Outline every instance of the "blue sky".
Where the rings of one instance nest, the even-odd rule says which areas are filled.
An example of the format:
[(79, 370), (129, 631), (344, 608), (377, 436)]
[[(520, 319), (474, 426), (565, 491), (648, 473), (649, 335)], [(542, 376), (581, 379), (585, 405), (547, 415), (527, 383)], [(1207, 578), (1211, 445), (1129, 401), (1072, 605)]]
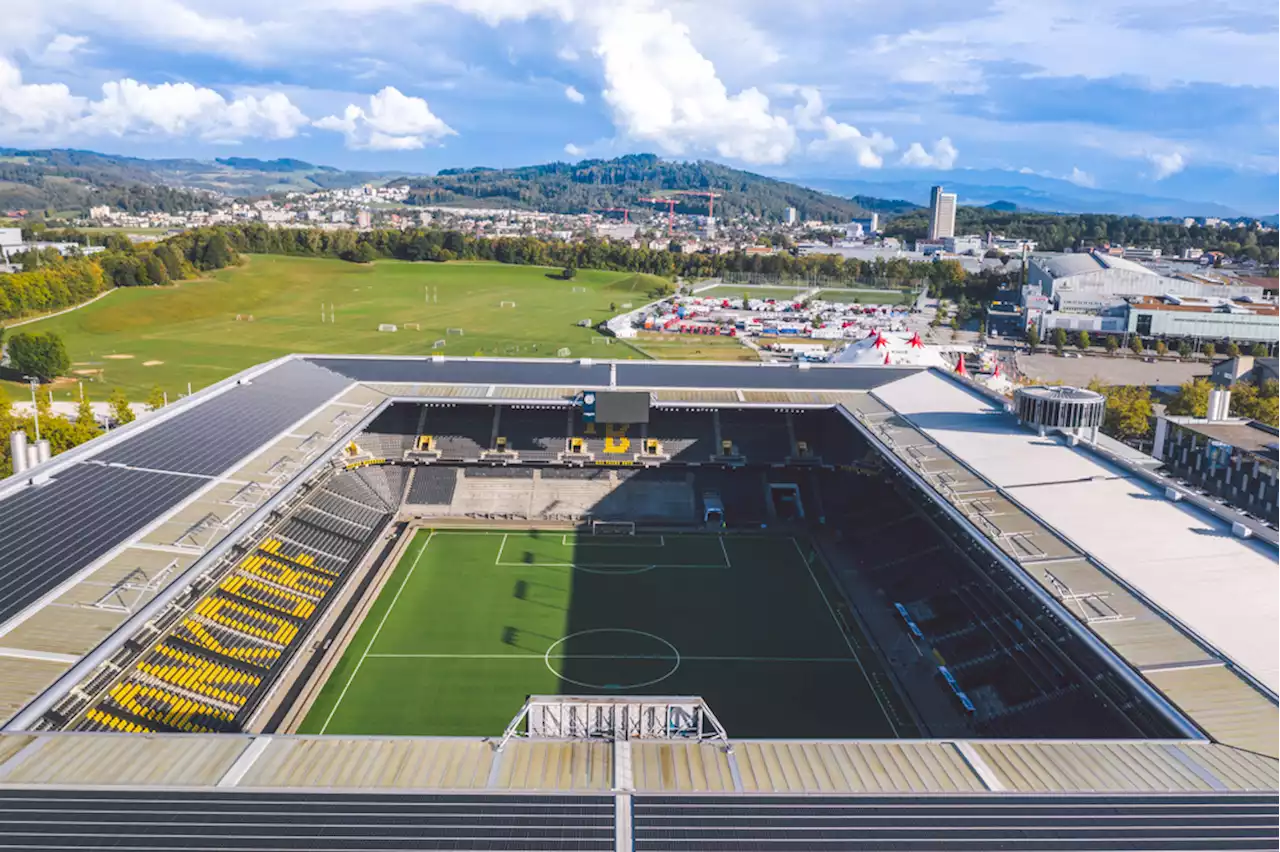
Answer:
[(1257, 215), (1277, 211), (1280, 40), (1276, 5), (1238, 0), (1002, 0), (969, 4), (811, 0), (428, 0), (69, 0), (8, 9), (0, 55), (0, 146), (78, 146), (147, 157), (290, 156), (348, 168), (430, 171), (453, 166), (506, 166), (649, 150), (671, 157), (710, 158), (767, 174), (888, 179), (979, 169), (1040, 174), (1113, 191), (1217, 201)]

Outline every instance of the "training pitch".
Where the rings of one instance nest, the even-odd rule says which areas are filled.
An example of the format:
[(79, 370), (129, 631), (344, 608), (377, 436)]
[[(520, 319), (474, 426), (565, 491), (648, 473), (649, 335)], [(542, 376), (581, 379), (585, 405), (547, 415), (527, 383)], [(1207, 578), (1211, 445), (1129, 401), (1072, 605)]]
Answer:
[(825, 567), (804, 538), (758, 535), (669, 535), (601, 536), (555, 531), (418, 531), (301, 725), (302, 733), (499, 736), (529, 694), (701, 695), (734, 737), (875, 738), (908, 735), (886, 678), (850, 621)]

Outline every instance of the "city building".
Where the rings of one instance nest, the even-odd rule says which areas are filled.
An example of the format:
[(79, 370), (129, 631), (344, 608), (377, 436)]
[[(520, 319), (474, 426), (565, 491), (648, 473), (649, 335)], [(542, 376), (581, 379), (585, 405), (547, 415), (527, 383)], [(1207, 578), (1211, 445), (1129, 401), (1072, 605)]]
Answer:
[(954, 236), (957, 196), (952, 193), (945, 193), (942, 186), (934, 186), (931, 191), (930, 218), (929, 239), (936, 240)]
[(1088, 291), (1101, 295), (1118, 297), (1135, 296), (1179, 296), (1232, 299), (1246, 298), (1260, 300), (1264, 297), (1264, 288), (1258, 285), (1238, 283), (1221, 283), (1163, 276), (1136, 262), (1098, 252), (1040, 255), (1031, 256), (1028, 272), (1028, 283), (1039, 287), (1044, 295), (1054, 298), (1063, 290)]
[(1133, 260), (1154, 260), (1162, 257), (1162, 250), (1159, 248), (1145, 247), (1124, 247), (1122, 253), (1122, 257)]
[(359, 229), (366, 229), (371, 228), (372, 216), (369, 210), (361, 210), (357, 212), (356, 219), (356, 227)]
[(1254, 358), (1250, 355), (1242, 355), (1237, 357), (1224, 359), (1213, 366), (1210, 376), (1210, 381), (1220, 387), (1229, 387), (1240, 382), (1259, 384), (1269, 381), (1275, 381), (1279, 378), (1277, 357)]
[(1159, 416), (1154, 435), (1153, 455), (1162, 460), (1167, 471), (1210, 492), (1240, 509), (1262, 518), (1276, 518), (1278, 502), (1278, 474), (1277, 451), (1280, 434), (1275, 427), (1247, 419), (1228, 417), (1230, 390), (1215, 390), (1211, 395), (1210, 416), (1203, 418)]
[(851, 219), (847, 227), (858, 225), (865, 234), (872, 234), (880, 232), (880, 221), (878, 213), (873, 212), (864, 217)]
[(983, 239), (976, 235), (968, 235), (964, 236), (950, 236), (942, 238), (943, 247), (946, 252), (956, 254), (970, 253), (977, 254), (983, 253), (985, 247)]
[(1204, 250), (1200, 248), (1187, 248), (1182, 250), (1180, 257), (1185, 260), (1197, 260), (1204, 254)]
[(785, 213), (785, 224), (790, 226), (795, 224), (797, 220), (797, 210), (793, 207), (787, 207)]
[(1126, 306), (1126, 331), (1146, 337), (1195, 339), (1212, 341), (1227, 340), (1276, 346), (1280, 341), (1280, 315), (1275, 304), (1255, 303), (1222, 299), (1167, 296), (1161, 297), (1139, 296), (1129, 300)]

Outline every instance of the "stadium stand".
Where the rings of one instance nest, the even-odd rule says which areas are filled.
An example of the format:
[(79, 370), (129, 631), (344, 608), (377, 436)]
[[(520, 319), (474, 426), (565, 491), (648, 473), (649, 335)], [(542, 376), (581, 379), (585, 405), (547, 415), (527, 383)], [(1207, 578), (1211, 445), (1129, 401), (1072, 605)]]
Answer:
[(647, 437), (658, 440), (664, 455), (675, 461), (686, 462), (707, 462), (718, 450), (713, 419), (713, 412), (696, 410), (653, 407), (650, 411), (650, 419), (646, 431)]
[(770, 518), (767, 502), (765, 478), (759, 470), (749, 469), (734, 470), (724, 469), (702, 469), (695, 476), (695, 489), (699, 495), (709, 492), (718, 493), (723, 501), (726, 526), (731, 527), (757, 527), (768, 522)]
[(364, 451), (376, 459), (401, 459), (405, 451), (414, 448), (416, 441), (417, 427), (421, 406), (405, 403), (397, 403), (389, 406), (365, 428), (364, 432), (356, 439), (356, 444)]
[(452, 503), (456, 491), (459, 472), (457, 468), (433, 465), (415, 469), (409, 487), (407, 503), (412, 504), (448, 506)]
[(491, 448), (494, 423), (494, 409), (488, 405), (428, 405), (422, 425), (422, 436), (429, 437), (432, 448), (440, 453), (442, 460), (459, 461), (474, 461), (479, 459), (484, 451)]
[(788, 433), (786, 416), (784, 412), (746, 409), (724, 409), (719, 412), (720, 434), (721, 440), (730, 442), (737, 455), (742, 455), (749, 464), (769, 464), (780, 463), (793, 454), (791, 438)]
[(394, 483), (404, 489), (403, 468), (389, 478), (385, 466), (374, 466), (339, 472), (315, 489), (254, 548), (236, 558), (212, 590), (186, 614), (181, 614), (98, 701), (86, 709), (74, 729), (95, 730), (209, 733), (241, 729), (281, 669), (340, 586), (373, 543), (399, 502)]
[(503, 406), (498, 409), (498, 436), (505, 439), (507, 450), (516, 452), (522, 461), (556, 461), (566, 450), (569, 413), (564, 407), (554, 408), (539, 408), (519, 406)]
[(1096, 738), (1169, 735), (1166, 724), (1147, 711), (1081, 642), (1040, 605), (1028, 598), (1025, 589), (996, 565), (985, 570), (958, 551), (939, 526), (905, 496), (892, 488), (866, 486), (871, 480), (844, 472), (825, 475), (824, 504), (856, 559), (859, 571), (873, 582), (889, 606), (900, 606), (939, 661), (939, 687), (949, 690), (948, 675), (970, 705), (962, 705), (976, 735), (998, 737), (1043, 736), (1046, 729), (1068, 738)]

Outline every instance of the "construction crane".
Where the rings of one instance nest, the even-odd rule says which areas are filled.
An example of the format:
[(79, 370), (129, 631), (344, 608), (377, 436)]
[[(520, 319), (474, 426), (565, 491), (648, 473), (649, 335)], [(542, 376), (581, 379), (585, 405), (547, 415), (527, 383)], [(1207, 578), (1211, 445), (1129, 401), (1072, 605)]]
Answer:
[(721, 193), (705, 191), (687, 190), (677, 190), (672, 194), (683, 195), (689, 195), (706, 197), (708, 201), (708, 218), (714, 218), (714, 199), (718, 197), (722, 197)]
[(623, 212), (623, 224), (629, 224), (629, 208), (600, 208), (591, 212), (602, 213), (606, 213)]
[(674, 231), (674, 212), (675, 206), (679, 203), (677, 199), (652, 197), (638, 199), (641, 203), (668, 204), (668, 236), (671, 237)]

